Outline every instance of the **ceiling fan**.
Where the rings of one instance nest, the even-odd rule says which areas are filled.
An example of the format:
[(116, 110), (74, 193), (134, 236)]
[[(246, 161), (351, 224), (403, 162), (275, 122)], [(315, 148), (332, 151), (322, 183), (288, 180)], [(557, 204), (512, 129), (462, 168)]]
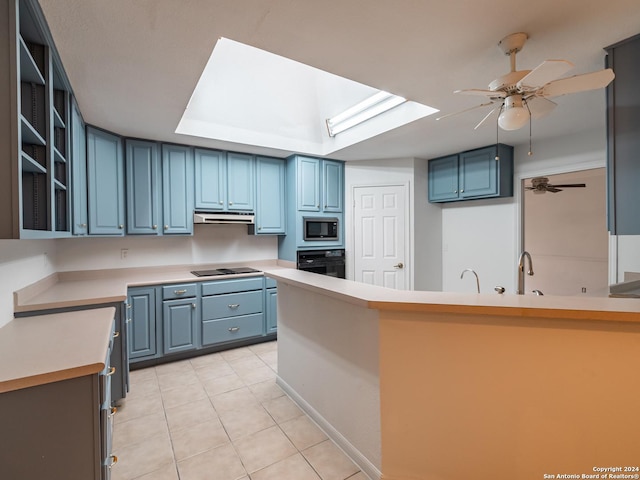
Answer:
[(532, 70), (516, 70), (516, 55), (523, 47), (529, 36), (525, 33), (513, 33), (500, 40), (498, 46), (506, 55), (510, 56), (510, 72), (497, 78), (489, 84), (488, 90), (476, 89), (457, 90), (453, 93), (468, 95), (476, 95), (486, 97), (489, 101), (461, 111), (441, 116), (437, 120), (483, 107), (494, 105), (493, 109), (476, 125), (475, 129), (481, 126), (494, 112), (499, 112), (498, 125), (505, 130), (516, 130), (524, 126), (531, 118), (538, 119), (550, 113), (558, 105), (548, 98), (606, 87), (614, 79), (614, 72), (609, 68), (590, 73), (557, 79), (575, 66), (567, 60), (546, 60)]
[(579, 188), (586, 187), (586, 184), (583, 183), (579, 184), (567, 184), (553, 185), (549, 183), (549, 179), (546, 177), (536, 177), (531, 179), (531, 186), (525, 186), (524, 188), (527, 190), (533, 190), (533, 194), (543, 194), (549, 192), (556, 193), (562, 191), (563, 188)]

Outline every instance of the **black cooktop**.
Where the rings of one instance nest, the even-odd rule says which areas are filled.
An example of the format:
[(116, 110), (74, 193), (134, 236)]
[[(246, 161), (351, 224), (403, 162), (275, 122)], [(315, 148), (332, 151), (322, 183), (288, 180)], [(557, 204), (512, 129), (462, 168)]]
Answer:
[(192, 274), (199, 277), (210, 276), (226, 275), (248, 273), (258, 273), (262, 271), (247, 267), (236, 267), (234, 268), (224, 268), (209, 270), (191, 271)]

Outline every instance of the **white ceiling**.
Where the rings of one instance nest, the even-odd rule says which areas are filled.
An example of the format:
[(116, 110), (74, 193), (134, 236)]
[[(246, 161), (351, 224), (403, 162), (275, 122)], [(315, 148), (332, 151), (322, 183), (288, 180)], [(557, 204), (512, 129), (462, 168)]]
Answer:
[[(605, 65), (603, 48), (640, 32), (640, 9), (636, 0), (484, 0), (395, 0), (145, 0), (40, 0), (64, 65), (86, 121), (122, 135), (286, 157), (291, 152), (176, 135), (175, 130), (218, 37), (226, 37), (439, 109), (444, 114), (480, 104), (479, 98), (452, 95), (454, 89), (485, 88), (495, 78), (509, 71), (509, 60), (497, 48), (498, 41), (509, 33), (525, 31), (530, 37), (522, 52), (518, 54), (518, 69), (532, 69), (545, 59), (567, 59), (576, 65), (570, 75), (601, 69)], [(497, 135), (494, 126), (472, 130), (484, 113), (477, 111), (438, 121), (431, 116), (336, 152), (329, 157), (350, 160), (413, 157), (428, 158), (494, 143)], [(605, 127), (605, 99), (603, 90), (576, 94), (555, 99), (559, 105), (548, 117), (533, 123), (534, 146), (546, 138)], [(528, 143), (528, 128), (513, 132), (500, 131), (500, 141), (513, 145)]]

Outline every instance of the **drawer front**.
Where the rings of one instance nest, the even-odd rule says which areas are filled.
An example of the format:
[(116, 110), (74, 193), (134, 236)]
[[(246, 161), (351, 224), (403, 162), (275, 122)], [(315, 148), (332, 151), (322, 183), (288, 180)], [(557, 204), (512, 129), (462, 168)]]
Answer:
[(274, 279), (269, 277), (265, 277), (265, 288), (273, 288), (277, 287), (277, 281)]
[(202, 283), (202, 296), (239, 292), (253, 290), (259, 290), (263, 288), (263, 276), (254, 277), (231, 280), (223, 280), (212, 282)]
[(263, 300), (262, 289), (255, 291), (226, 294), (210, 296), (202, 298), (202, 318), (205, 320), (217, 319), (256, 313), (261, 313), (263, 309)]
[(231, 341), (251, 337), (263, 335), (263, 317), (262, 313), (217, 320), (207, 320), (202, 323), (202, 339), (203, 345), (209, 345)]
[(162, 296), (163, 300), (176, 299), (182, 298), (195, 297), (197, 292), (197, 287), (195, 283), (189, 284), (179, 284), (167, 286), (162, 287)]

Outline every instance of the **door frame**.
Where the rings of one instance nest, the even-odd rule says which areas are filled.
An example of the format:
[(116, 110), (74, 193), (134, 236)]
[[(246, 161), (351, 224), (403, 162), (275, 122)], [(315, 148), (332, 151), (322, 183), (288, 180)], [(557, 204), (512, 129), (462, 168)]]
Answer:
[(352, 254), (346, 256), (346, 274), (347, 278), (353, 280), (355, 277), (355, 264), (353, 257), (355, 254), (355, 224), (356, 192), (358, 188), (401, 187), (404, 191), (405, 209), (404, 220), (406, 225), (404, 242), (405, 254), (404, 268), (406, 273), (406, 281), (405, 290), (413, 290), (414, 280), (414, 275), (413, 262), (414, 254), (413, 250), (414, 246), (413, 237), (414, 233), (413, 214), (413, 205), (411, 202), (412, 189), (409, 181), (397, 181), (399, 182), (352, 184), (350, 189), (351, 201), (351, 207), (345, 210), (348, 214), (350, 218), (345, 218), (346, 223), (351, 225), (350, 229), (345, 229), (345, 233), (348, 233), (345, 244), (347, 251)]

